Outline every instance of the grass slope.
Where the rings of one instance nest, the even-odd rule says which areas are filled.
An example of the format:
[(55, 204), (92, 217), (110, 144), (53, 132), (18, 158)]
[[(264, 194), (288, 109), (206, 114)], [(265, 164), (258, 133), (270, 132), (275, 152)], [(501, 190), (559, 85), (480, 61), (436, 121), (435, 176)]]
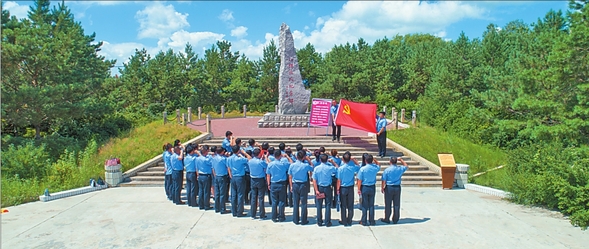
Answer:
[(48, 176), (40, 180), (34, 179), (18, 179), (2, 177), (1, 185), (2, 189), (1, 198), (3, 207), (11, 206), (38, 200), (38, 196), (42, 194), (45, 188), (49, 188), (50, 192), (55, 192), (84, 186), (88, 184), (90, 178), (104, 177), (104, 161), (110, 157), (119, 157), (123, 166), (123, 171), (130, 169), (162, 152), (162, 145), (167, 142), (172, 143), (176, 138), (184, 142), (197, 136), (201, 133), (186, 127), (174, 124), (163, 125), (160, 120), (134, 129), (127, 134), (118, 138), (114, 138), (100, 147), (87, 148), (83, 153), (65, 153), (61, 159), (51, 165), (52, 169)]
[[(388, 138), (398, 143), (425, 158), (435, 164), (439, 164), (437, 153), (453, 153), (456, 162), (470, 165), (468, 176), (505, 164), (507, 155), (506, 153), (498, 148), (476, 144), (446, 132), (442, 132), (430, 127), (421, 127), (419, 128), (411, 128), (400, 130), (389, 130), (387, 133)], [(501, 169), (476, 177), (476, 178), (469, 177), (469, 181), (482, 185), (498, 188), (504, 188), (502, 181), (505, 171)]]

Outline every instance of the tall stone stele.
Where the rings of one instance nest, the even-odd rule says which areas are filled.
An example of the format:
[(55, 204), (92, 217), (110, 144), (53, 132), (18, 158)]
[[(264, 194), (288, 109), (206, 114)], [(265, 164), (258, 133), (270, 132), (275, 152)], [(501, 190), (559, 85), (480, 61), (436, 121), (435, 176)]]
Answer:
[(279, 36), (279, 52), (281, 60), (279, 75), (279, 102), (278, 102), (280, 114), (305, 114), (310, 101), (311, 91), (306, 89), (303, 83), (299, 68), (299, 63), (297, 57), (292, 34), (288, 25), (282, 23)]

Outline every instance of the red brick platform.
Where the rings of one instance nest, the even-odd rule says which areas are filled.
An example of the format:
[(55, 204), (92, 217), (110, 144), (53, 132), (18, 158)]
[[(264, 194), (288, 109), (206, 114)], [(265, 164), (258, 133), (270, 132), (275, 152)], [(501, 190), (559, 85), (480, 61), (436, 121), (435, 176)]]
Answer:
[[(262, 118), (260, 117), (250, 117), (246, 118), (237, 118), (215, 119), (211, 120), (211, 124), (213, 135), (217, 137), (223, 137), (228, 129), (233, 132), (236, 136), (247, 136), (258, 137), (262, 136), (267, 137), (283, 137), (306, 136), (308, 128), (307, 127), (299, 128), (258, 128), (257, 122)], [(341, 137), (348, 136), (367, 136), (368, 132), (358, 130), (345, 127), (342, 127)], [(310, 127), (308, 136), (326, 136), (326, 127)], [(201, 131), (206, 131), (205, 119), (191, 121), (194, 124), (187, 124), (190, 128)], [(327, 130), (330, 137), (331, 135), (331, 126)]]

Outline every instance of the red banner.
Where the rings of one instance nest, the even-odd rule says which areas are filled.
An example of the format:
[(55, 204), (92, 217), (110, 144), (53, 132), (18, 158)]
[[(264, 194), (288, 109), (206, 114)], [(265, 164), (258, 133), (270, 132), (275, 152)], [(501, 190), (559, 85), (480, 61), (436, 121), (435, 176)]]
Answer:
[(377, 104), (370, 104), (358, 103), (340, 99), (338, 111), (334, 122), (338, 125), (344, 126), (352, 128), (369, 132), (376, 133), (376, 116)]

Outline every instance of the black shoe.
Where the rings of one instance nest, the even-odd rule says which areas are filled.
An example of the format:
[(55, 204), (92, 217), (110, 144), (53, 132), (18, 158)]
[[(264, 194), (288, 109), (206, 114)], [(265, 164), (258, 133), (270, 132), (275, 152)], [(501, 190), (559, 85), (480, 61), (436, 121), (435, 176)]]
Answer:
[(235, 217), (245, 217), (248, 215), (244, 214), (239, 214)]
[(221, 210), (220, 214), (227, 214), (231, 212), (227, 210), (226, 210), (222, 211)]
[(390, 220), (386, 220), (383, 218), (381, 218), (378, 220), (384, 223), (390, 224), (391, 223)]
[(335, 136), (333, 139), (332, 137), (332, 142), (336, 140)]
[(340, 226), (341, 225), (345, 225), (345, 223), (341, 221), (339, 221)]
[(376, 222), (370, 222), (371, 227), (372, 226), (375, 226), (376, 224)]
[(301, 225), (305, 225), (309, 224), (309, 221), (305, 221), (300, 223)]
[(295, 225), (299, 225), (300, 223), (296, 221), (294, 221), (293, 222)]
[(265, 214), (264, 216), (260, 216), (260, 219), (266, 219), (267, 217)]
[(340, 143), (340, 139), (338, 137), (337, 142)]
[(320, 228), (321, 227), (323, 226), (323, 222), (317, 222), (317, 224)]
[(332, 225), (332, 224), (333, 223), (329, 222), (324, 226), (329, 227), (333, 226)]
[(280, 217), (279, 222), (283, 222), (287, 219), (284, 218), (281, 218)]

